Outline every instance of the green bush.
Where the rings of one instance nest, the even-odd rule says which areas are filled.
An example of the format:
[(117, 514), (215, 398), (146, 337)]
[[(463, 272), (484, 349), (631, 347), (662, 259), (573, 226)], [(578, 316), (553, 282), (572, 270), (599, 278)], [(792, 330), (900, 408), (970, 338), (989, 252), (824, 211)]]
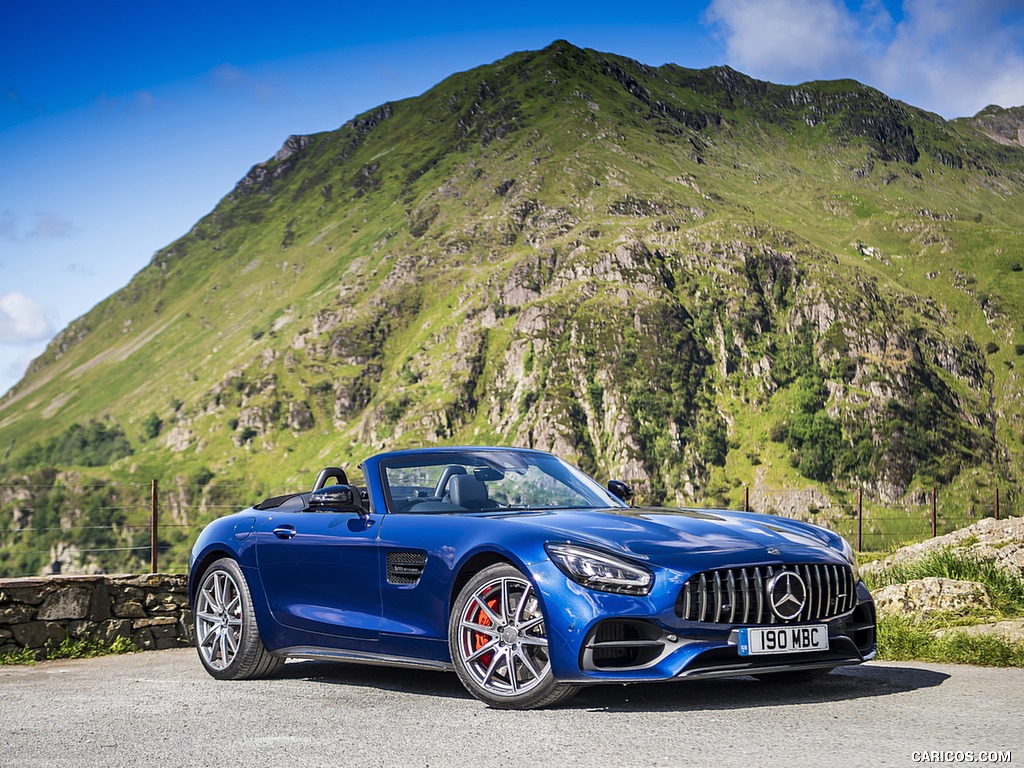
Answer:
[[(824, 408), (827, 393), (820, 375), (804, 374), (797, 381), (793, 399), (795, 411), (786, 427), (785, 442), (793, 451), (790, 462), (804, 477), (821, 482), (830, 481), (835, 473), (836, 458), (843, 446), (842, 426), (839, 421), (830, 417)], [(782, 428), (774, 424), (769, 435), (774, 440), (783, 435)]]
[(95, 467), (108, 465), (118, 459), (132, 454), (132, 448), (123, 430), (117, 425), (92, 421), (87, 425), (73, 424), (60, 434), (44, 444), (33, 445), (12, 463), (16, 469), (27, 469), (46, 466), (56, 467), (69, 466)]
[(162, 432), (163, 422), (155, 412), (151, 412), (142, 423), (144, 437), (148, 440), (156, 438)]
[(789, 432), (789, 427), (787, 421), (777, 421), (772, 424), (769, 429), (769, 438), (772, 442), (779, 443), (784, 443), (788, 440)]

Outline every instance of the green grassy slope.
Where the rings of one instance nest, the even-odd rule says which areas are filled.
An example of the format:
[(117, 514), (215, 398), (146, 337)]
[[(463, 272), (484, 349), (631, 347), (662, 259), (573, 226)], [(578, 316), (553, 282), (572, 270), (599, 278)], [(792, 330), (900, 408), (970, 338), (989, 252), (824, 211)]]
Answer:
[[(1021, 388), (1016, 366), (1024, 364), (1024, 218), (1018, 200), (1024, 174), (1024, 151), (975, 121), (944, 121), (849, 80), (776, 87), (721, 67), (700, 71), (646, 65), (560, 43), (453, 76), (418, 98), (384, 105), (329, 133), (290, 138), (277, 156), (256, 166), (218, 206), (118, 292), (67, 328), (0, 404), (0, 443), (7, 452), (4, 474), (19, 482), (48, 463), (44, 448), (72, 425), (96, 420), (123, 428), (133, 453), (97, 467), (72, 466), (75, 477), (127, 483), (154, 477), (222, 482), (245, 481), (269, 491), (306, 486), (325, 462), (351, 466), (379, 448), (448, 442), (528, 444), (557, 451), (597, 474), (626, 477), (654, 501), (737, 504), (744, 485), (766, 488), (817, 486), (832, 494), (857, 483), (890, 500), (936, 483), (966, 497), (992, 479), (1018, 484), (1023, 474)], [(0, 526), (16, 526), (17, 498), (0, 494)]]

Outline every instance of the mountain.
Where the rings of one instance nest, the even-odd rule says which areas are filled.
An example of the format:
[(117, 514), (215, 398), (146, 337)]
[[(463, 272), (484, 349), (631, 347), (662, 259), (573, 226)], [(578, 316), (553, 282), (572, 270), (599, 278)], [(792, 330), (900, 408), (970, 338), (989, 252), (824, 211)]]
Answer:
[(197, 518), (186, 502), (242, 481), (254, 492), (306, 487), (323, 464), (350, 466), (380, 448), (438, 443), (506, 443), (551, 449), (599, 476), (629, 479), (653, 502), (739, 504), (746, 484), (765, 508), (786, 508), (772, 488), (813, 487), (832, 499), (860, 486), (885, 500), (909, 498), (937, 484), (966, 505), (993, 482), (1019, 486), (1022, 476), (1024, 323), (1024, 150), (1019, 141), (1022, 109), (988, 108), (973, 118), (947, 121), (851, 80), (777, 86), (720, 66), (698, 71), (667, 64), (658, 68), (561, 42), (450, 77), (419, 97), (385, 104), (323, 134), (289, 137), (277, 155), (253, 167), (211, 213), (155, 257), (127, 286), (66, 327), (0, 404), (4, 481), (0, 481), (0, 531), (30, 522), (23, 483), (78, 498), (62, 528), (103, 518), (75, 493), (96, 484), (173, 483), (185, 523)]
[(1024, 146), (1024, 107), (1005, 109), (996, 105), (990, 105), (966, 122), (975, 127), (988, 137), (1002, 144), (1013, 146)]

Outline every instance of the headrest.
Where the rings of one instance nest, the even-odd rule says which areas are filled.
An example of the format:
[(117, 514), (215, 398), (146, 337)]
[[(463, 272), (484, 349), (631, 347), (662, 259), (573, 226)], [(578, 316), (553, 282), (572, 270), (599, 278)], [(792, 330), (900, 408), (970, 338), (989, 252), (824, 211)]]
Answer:
[(465, 475), (454, 475), (449, 482), (450, 499), (453, 504), (467, 508), (479, 508), (486, 505), (489, 500), (486, 484), (469, 474)]

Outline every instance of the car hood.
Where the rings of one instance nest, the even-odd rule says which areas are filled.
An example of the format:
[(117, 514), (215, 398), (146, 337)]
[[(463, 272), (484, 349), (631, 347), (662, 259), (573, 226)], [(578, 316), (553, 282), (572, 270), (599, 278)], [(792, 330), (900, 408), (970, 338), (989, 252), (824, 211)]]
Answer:
[(646, 508), (610, 508), (586, 510), (554, 510), (500, 515), (503, 519), (517, 524), (543, 527), (547, 535), (565, 541), (596, 546), (645, 560), (667, 562), (679, 557), (691, 557), (702, 553), (741, 552), (776, 550), (780, 553), (805, 555), (809, 550), (830, 552), (829, 561), (841, 558), (841, 554), (828, 544), (839, 539), (836, 535), (822, 528), (798, 521), (765, 515), (717, 510)]

